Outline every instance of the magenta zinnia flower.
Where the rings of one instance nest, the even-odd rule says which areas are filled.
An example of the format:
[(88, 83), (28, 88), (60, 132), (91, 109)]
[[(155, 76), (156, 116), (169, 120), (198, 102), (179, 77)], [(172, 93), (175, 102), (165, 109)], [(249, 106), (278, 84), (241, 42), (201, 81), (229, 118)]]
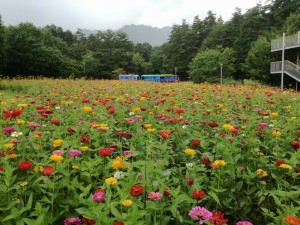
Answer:
[(99, 202), (104, 202), (105, 200), (105, 192), (98, 192), (94, 194), (92, 198), (94, 202), (101, 203)]
[(164, 195), (159, 192), (151, 192), (148, 194), (148, 198), (153, 200), (156, 201), (160, 200), (160, 198)]
[(81, 222), (80, 218), (76, 217), (74, 218), (68, 218), (64, 220), (64, 225), (80, 225), (81, 223)]
[(69, 158), (70, 157), (75, 156), (73, 157), (77, 157), (81, 155), (81, 151), (75, 149), (71, 149), (68, 153)]
[(211, 219), (212, 215), (212, 213), (203, 207), (197, 206), (195, 207), (190, 210), (188, 215), (193, 219), (195, 220), (199, 220), (199, 223), (202, 224), (203, 224), (204, 219), (205, 220), (207, 220)]
[(17, 130), (13, 127), (6, 127), (2, 129), (2, 132), (5, 133), (11, 133)]
[(268, 126), (268, 124), (266, 123), (260, 123), (259, 125), (258, 123), (258, 128), (263, 129), (267, 128)]
[(254, 225), (250, 222), (246, 221), (240, 221), (235, 224), (237, 225)]

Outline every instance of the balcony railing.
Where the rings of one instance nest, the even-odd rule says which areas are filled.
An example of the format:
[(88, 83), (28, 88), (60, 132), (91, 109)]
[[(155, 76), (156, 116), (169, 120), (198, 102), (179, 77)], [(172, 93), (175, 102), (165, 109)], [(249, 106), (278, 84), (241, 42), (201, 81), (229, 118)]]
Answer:
[[(287, 49), (300, 47), (300, 30), (298, 33), (293, 35), (287, 36), (285, 36), (285, 39), (284, 48)], [(283, 38), (277, 38), (279, 39), (272, 40), (271, 43), (271, 50), (272, 52), (282, 50), (283, 44)]]
[[(300, 66), (298, 66), (295, 64), (294, 64), (287, 60), (285, 60), (284, 63), (284, 68), (283, 72), (293, 78), (299, 82), (300, 82)], [(275, 62), (271, 62), (271, 65), (270, 70), (271, 74), (280, 73), (282, 72), (282, 61), (279, 61)]]

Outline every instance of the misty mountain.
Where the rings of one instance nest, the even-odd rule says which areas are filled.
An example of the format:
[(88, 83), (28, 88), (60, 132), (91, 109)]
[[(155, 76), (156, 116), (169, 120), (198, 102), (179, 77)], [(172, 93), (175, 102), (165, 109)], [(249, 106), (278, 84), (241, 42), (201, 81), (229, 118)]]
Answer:
[[(121, 31), (119, 32), (123, 32), (127, 34), (129, 39), (130, 40), (136, 44), (137, 43), (141, 43), (148, 42), (150, 45), (155, 46), (159, 46), (167, 42), (170, 35), (171, 31), (172, 28), (168, 26), (161, 28), (154, 27), (142, 25), (126, 25), (121, 28), (115, 31), (116, 32)], [(97, 30), (79, 29), (77, 30), (81, 32), (86, 36), (88, 36), (92, 34), (96, 34), (98, 32)]]

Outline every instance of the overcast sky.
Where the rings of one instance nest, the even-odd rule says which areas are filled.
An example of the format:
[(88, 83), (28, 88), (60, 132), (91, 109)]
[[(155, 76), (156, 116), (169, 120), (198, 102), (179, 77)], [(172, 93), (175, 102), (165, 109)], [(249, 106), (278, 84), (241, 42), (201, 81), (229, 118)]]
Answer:
[(234, 12), (236, 7), (242, 9), (242, 13), (258, 4), (260, 0), (0, 0), (0, 14), (5, 26), (12, 25), (16, 25), (22, 22), (30, 22), (39, 27), (53, 24), (57, 26), (61, 27), (65, 30), (70, 30), (74, 32), (79, 28), (90, 29), (95, 30), (118, 29), (125, 25), (135, 24), (137, 25), (142, 24), (160, 28), (166, 26), (171, 26), (175, 24), (181, 24), (182, 20), (186, 19), (188, 23), (191, 23), (197, 14), (201, 20), (205, 18), (209, 10), (216, 14), (217, 18), (221, 15), (224, 21), (229, 20)]

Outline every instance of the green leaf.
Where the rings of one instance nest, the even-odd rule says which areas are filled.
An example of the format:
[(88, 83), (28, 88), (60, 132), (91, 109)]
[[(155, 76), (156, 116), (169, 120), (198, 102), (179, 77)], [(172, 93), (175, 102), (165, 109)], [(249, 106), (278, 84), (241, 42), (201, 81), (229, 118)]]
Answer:
[(217, 195), (213, 192), (209, 192), (208, 195), (210, 195), (215, 201), (215, 203), (216, 201), (218, 205), (221, 206), (220, 201)]

